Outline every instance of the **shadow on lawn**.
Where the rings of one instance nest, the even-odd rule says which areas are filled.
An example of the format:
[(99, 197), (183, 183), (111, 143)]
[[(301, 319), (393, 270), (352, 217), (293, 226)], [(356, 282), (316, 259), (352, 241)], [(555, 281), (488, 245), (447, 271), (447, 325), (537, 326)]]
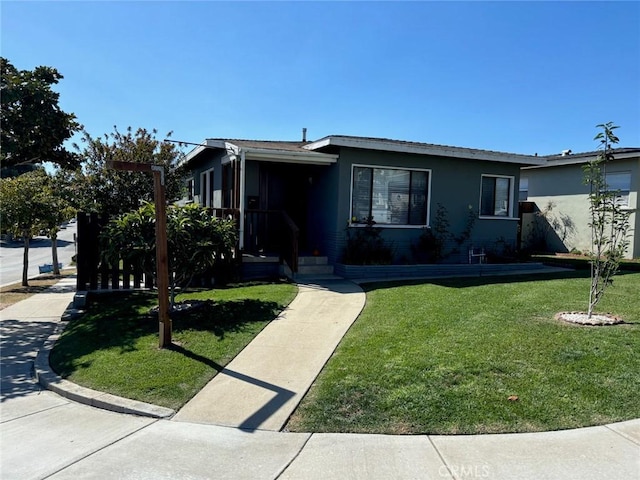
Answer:
[[(158, 334), (158, 318), (148, 312), (157, 302), (157, 298), (153, 292), (112, 292), (108, 294), (99, 294), (90, 299), (89, 311), (69, 324), (51, 352), (51, 364), (61, 377), (69, 376), (75, 369), (89, 366), (75, 363), (76, 359), (101, 349), (118, 348), (123, 353), (135, 351), (137, 342), (141, 337)], [(191, 312), (171, 313), (173, 334), (185, 331), (210, 331), (221, 341), (226, 334), (245, 331), (253, 323), (273, 320), (283, 307), (277, 303), (244, 299), (242, 300), (207, 301)], [(195, 359), (206, 364), (219, 371), (222, 367), (211, 360), (198, 355)], [(190, 357), (194, 354), (175, 344), (172, 349)]]
[[(410, 279), (404, 280), (379, 282), (367, 284), (363, 284), (362, 287), (365, 291), (373, 291), (378, 289), (404, 285), (409, 285), (430, 284), (452, 288), (465, 288), (486, 285), (509, 283), (520, 283), (552, 280), (586, 278), (590, 278), (590, 270), (569, 270), (561, 272), (529, 274), (495, 275), (468, 277), (457, 277), (421, 279)], [(620, 271), (615, 276), (620, 276), (635, 273), (627, 271)]]
[(174, 343), (172, 343), (169, 349), (201, 363), (202, 363), (212, 368), (218, 372), (222, 371), (225, 367), (208, 358), (188, 350), (181, 346)]
[(218, 338), (223, 339), (226, 333), (243, 331), (249, 323), (273, 320), (283, 307), (277, 303), (250, 299), (229, 301), (207, 301), (192, 311), (170, 313), (174, 331), (178, 332), (182, 330), (204, 330), (213, 332)]

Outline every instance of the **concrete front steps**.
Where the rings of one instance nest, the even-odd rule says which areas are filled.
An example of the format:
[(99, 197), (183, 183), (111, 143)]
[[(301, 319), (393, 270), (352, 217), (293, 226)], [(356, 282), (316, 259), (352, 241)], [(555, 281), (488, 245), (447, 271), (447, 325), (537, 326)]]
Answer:
[(328, 258), (325, 256), (300, 256), (298, 260), (298, 271), (294, 275), (285, 264), (285, 274), (297, 282), (311, 280), (325, 280), (342, 279), (334, 274), (334, 267), (328, 264)]

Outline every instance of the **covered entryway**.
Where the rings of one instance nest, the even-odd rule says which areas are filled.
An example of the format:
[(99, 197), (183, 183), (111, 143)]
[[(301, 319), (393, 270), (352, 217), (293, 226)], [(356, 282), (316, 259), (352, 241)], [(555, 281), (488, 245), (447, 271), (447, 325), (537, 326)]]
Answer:
[(311, 253), (314, 248), (314, 240), (309, 228), (309, 223), (313, 221), (314, 179), (316, 182), (325, 167), (305, 165), (297, 165), (262, 162), (259, 165), (259, 193), (257, 201), (259, 210), (270, 211), (280, 211), (285, 213), (298, 229), (299, 253), (304, 254)]
[[(311, 232), (318, 206), (314, 200), (320, 188), (320, 181), (337, 161), (338, 155), (314, 152), (304, 149), (302, 143), (235, 141), (233, 149), (221, 160), (222, 168), (236, 173), (239, 197), (241, 248), (242, 252), (264, 256), (278, 256), (287, 263), (293, 272), (297, 271), (298, 255), (312, 252), (314, 247), (313, 237), (319, 234)], [(222, 191), (223, 198), (235, 196)], [(225, 185), (237, 185), (234, 181), (228, 180)]]

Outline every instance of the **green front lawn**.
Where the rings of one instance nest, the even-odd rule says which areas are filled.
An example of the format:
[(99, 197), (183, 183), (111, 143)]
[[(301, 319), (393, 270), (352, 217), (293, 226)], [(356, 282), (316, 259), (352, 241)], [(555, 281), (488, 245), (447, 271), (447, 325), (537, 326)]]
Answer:
[(587, 305), (589, 280), (583, 271), (546, 277), (539, 276), (462, 279), (449, 279), (426, 283), (381, 283), (366, 286), (367, 305), (287, 425), (291, 431), (459, 434), (555, 430), (640, 418), (640, 273), (620, 274), (606, 293), (597, 311), (614, 313), (623, 317), (629, 324), (604, 327), (585, 327), (556, 322), (552, 316), (559, 311), (584, 311)]
[(158, 320), (148, 315), (150, 307), (157, 304), (157, 296), (150, 292), (95, 294), (88, 313), (70, 323), (51, 353), (50, 364), (63, 377), (80, 385), (121, 396), (176, 409), (183, 405), (248, 344), (296, 295), (296, 286), (289, 284), (264, 284), (225, 289), (217, 289), (178, 295), (177, 302), (189, 299), (211, 300), (215, 302), (193, 312), (173, 316), (173, 342), (178, 345), (172, 349), (158, 349)]

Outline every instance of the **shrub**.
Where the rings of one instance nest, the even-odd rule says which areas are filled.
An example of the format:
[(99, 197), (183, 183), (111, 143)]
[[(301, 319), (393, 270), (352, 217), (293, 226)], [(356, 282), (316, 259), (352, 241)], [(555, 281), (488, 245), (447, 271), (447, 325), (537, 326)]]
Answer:
[(372, 217), (368, 217), (364, 227), (353, 228), (348, 226), (346, 230), (347, 242), (343, 252), (343, 263), (354, 265), (384, 265), (391, 264), (393, 259), (393, 250), (392, 246), (388, 245), (381, 236), (382, 229), (374, 226), (375, 222)]

